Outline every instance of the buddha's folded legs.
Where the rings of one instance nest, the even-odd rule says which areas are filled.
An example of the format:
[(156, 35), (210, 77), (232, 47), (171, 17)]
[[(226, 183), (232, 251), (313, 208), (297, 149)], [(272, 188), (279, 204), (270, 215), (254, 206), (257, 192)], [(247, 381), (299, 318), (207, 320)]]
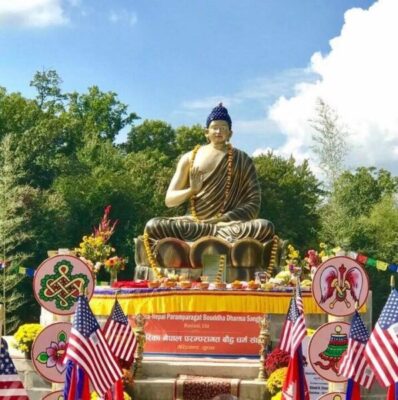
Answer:
[(252, 238), (264, 242), (273, 237), (274, 233), (274, 227), (272, 223), (263, 219), (259, 219), (241, 222), (237, 221), (226, 226), (204, 223), (198, 223), (188, 218), (160, 218), (152, 218), (147, 224), (145, 229), (151, 239), (158, 240), (168, 237), (177, 238), (186, 241), (195, 241), (205, 236), (212, 236), (219, 237), (230, 242), (240, 239), (247, 238)]
[(158, 217), (150, 220), (146, 225), (145, 229), (151, 239), (159, 240), (168, 237), (177, 238), (186, 241), (194, 241), (205, 236), (216, 236), (216, 225), (205, 223), (198, 223), (189, 218), (183, 218), (179, 217), (175, 218), (170, 218)]
[(231, 242), (238, 240), (238, 239), (249, 238), (255, 239), (261, 242), (264, 242), (272, 238), (274, 234), (274, 225), (270, 221), (263, 219), (255, 219), (255, 220), (232, 223), (232, 224), (225, 226), (221, 226), (217, 228), (216, 236), (228, 241)]

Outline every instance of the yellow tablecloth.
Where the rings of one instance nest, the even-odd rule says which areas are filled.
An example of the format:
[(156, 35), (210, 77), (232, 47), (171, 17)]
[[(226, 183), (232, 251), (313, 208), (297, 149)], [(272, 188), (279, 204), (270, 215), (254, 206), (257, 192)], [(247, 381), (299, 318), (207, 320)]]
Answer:
[[(220, 312), (253, 313), (286, 314), (292, 294), (288, 293), (251, 291), (218, 291), (214, 290), (210, 291), (190, 290), (184, 291), (181, 290), (177, 291), (154, 292), (146, 293), (118, 294), (118, 300), (126, 315), (149, 314), (156, 314), (180, 312)], [(107, 294), (94, 294), (89, 304), (95, 315), (109, 315), (113, 305), (115, 296)], [(324, 313), (315, 302), (311, 293), (303, 293), (303, 299), (305, 314), (322, 314)]]

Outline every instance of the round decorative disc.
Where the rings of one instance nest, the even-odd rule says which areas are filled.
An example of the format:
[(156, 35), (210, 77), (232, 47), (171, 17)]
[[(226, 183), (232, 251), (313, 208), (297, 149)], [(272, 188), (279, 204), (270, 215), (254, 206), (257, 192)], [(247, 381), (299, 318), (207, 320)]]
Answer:
[(319, 307), (329, 314), (336, 316), (347, 316), (353, 314), (357, 303), (359, 309), (366, 301), (369, 290), (369, 283), (367, 274), (364, 268), (354, 260), (350, 258), (342, 256), (338, 256), (327, 260), (318, 267), (313, 279), (312, 288), (313, 296)]
[(94, 290), (94, 277), (90, 268), (81, 260), (75, 256), (65, 255), (58, 255), (47, 259), (39, 266), (34, 275), (33, 286), (35, 296), (40, 305), (49, 311), (55, 314), (66, 315), (73, 314), (76, 308), (78, 295), (82, 292), (90, 299)]
[(63, 391), (58, 391), (51, 393), (45, 396), (42, 400), (64, 400)]
[(316, 330), (309, 343), (308, 350), (308, 357), (314, 371), (322, 378), (331, 382), (344, 382), (348, 379), (338, 373), (340, 364), (342, 357), (348, 346), (348, 339), (350, 328), (350, 324), (342, 321), (327, 323)]
[(316, 400), (344, 400), (346, 395), (346, 393), (344, 392), (332, 392), (321, 396)]
[(71, 323), (63, 322), (59, 322), (50, 325), (43, 329), (36, 338), (33, 344), (31, 356), (33, 365), (37, 372), (45, 379), (51, 382), (62, 383), (65, 381), (66, 365), (63, 364), (63, 360), (65, 353), (67, 341), (69, 337), (72, 325)]

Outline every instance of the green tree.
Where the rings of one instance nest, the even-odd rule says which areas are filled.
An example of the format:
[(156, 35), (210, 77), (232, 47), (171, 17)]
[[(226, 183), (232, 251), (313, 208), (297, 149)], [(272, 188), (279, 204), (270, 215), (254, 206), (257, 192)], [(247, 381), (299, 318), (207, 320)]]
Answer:
[[(358, 219), (356, 229), (352, 239), (353, 245), (356, 250), (378, 260), (383, 260), (389, 263), (398, 263), (398, 210), (397, 197), (386, 193), (372, 208), (367, 215), (363, 215)], [(370, 280), (370, 286), (373, 293), (373, 311), (374, 321), (377, 319), (385, 303), (390, 292), (390, 274), (386, 271), (379, 271), (373, 267), (366, 267)]]
[(50, 109), (54, 111), (59, 111), (63, 109), (63, 102), (66, 98), (66, 95), (63, 94), (60, 87), (63, 81), (55, 70), (43, 70), (42, 72), (37, 71), (34, 76), (33, 80), (29, 83), (31, 87), (35, 87), (37, 91), (37, 95), (36, 100), (38, 105), (40, 109)]
[[(357, 251), (379, 260), (384, 260), (391, 263), (398, 262), (397, 256), (398, 244), (397, 240), (398, 234), (398, 211), (396, 198), (398, 186), (397, 177), (392, 176), (390, 172), (382, 169), (360, 167), (354, 172), (346, 171), (338, 178), (327, 203), (322, 206), (321, 213), (322, 217), (321, 236), (324, 241), (334, 245), (339, 245), (349, 250)], [(374, 294), (373, 301), (373, 316), (377, 318), (385, 302), (389, 292), (389, 274), (378, 270), (372, 267), (366, 267), (367, 271), (370, 277), (370, 284)]]
[(338, 245), (359, 248), (365, 244), (365, 238), (359, 230), (358, 221), (360, 217), (368, 217), (374, 206), (386, 195), (391, 195), (397, 191), (398, 187), (398, 178), (392, 176), (390, 172), (382, 169), (360, 167), (355, 172), (345, 171), (336, 181), (327, 203), (324, 204), (321, 210), (322, 218), (322, 223), (321, 232), (323, 240)]
[[(2, 205), (0, 209), (0, 235), (1, 257), (6, 266), (1, 276), (1, 301), (6, 307), (6, 333), (10, 333), (16, 329), (23, 317), (29, 315), (32, 308), (28, 306), (32, 297), (31, 286), (18, 275), (18, 268), (31, 256), (26, 253), (25, 244), (32, 239), (31, 233), (27, 227), (30, 219), (29, 203), (37, 195), (37, 190), (20, 183), (23, 177), (23, 173), (19, 160), (14, 158), (11, 148), (10, 135), (5, 135), (0, 143), (0, 193)], [(3, 287), (5, 291), (4, 297)]]
[(97, 86), (93, 86), (88, 89), (88, 93), (80, 94), (76, 92), (68, 94), (68, 112), (78, 122), (77, 127), (83, 135), (93, 136), (97, 136), (102, 139), (107, 139), (113, 142), (122, 129), (127, 128), (139, 118), (137, 114), (132, 112), (128, 112), (128, 106), (120, 101), (116, 93), (112, 92), (102, 92)]
[(202, 145), (206, 143), (206, 138), (204, 133), (204, 129), (201, 125), (197, 124), (190, 127), (186, 126), (181, 126), (176, 129), (176, 140), (177, 150), (178, 154), (183, 154), (192, 150), (196, 145), (200, 144)]
[(128, 134), (125, 146), (126, 151), (135, 153), (143, 151), (151, 152), (153, 151), (157, 151), (157, 156), (159, 153), (163, 154), (170, 159), (174, 159), (178, 154), (176, 147), (176, 135), (175, 131), (170, 125), (163, 121), (157, 120), (144, 120), (143, 123), (138, 126), (133, 126)]
[(311, 125), (315, 132), (312, 136), (314, 143), (312, 147), (319, 160), (319, 165), (325, 175), (326, 183), (326, 188), (332, 188), (336, 180), (343, 170), (343, 164), (347, 151), (345, 137), (346, 133), (339, 120), (337, 113), (326, 103), (322, 99), (318, 99), (317, 110), (317, 117), (310, 121)]
[(317, 210), (320, 203), (320, 198), (323, 192), (320, 188), (320, 183), (312, 173), (306, 160), (301, 164), (297, 164), (293, 157), (286, 159), (276, 156), (270, 152), (268, 154), (259, 156), (254, 158), (262, 193), (261, 208), (260, 216), (271, 221), (275, 224), (276, 234), (282, 238), (288, 240), (303, 250), (316, 245), (318, 228), (320, 224), (320, 218)]
[(41, 111), (35, 101), (24, 98), (20, 93), (7, 93), (6, 89), (0, 87), (0, 139), (8, 134), (19, 137), (34, 125)]

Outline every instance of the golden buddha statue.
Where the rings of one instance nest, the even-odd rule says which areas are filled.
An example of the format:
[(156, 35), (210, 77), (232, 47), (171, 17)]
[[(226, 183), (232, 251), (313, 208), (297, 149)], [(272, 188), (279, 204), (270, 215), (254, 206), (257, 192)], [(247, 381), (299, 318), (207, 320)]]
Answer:
[(153, 218), (147, 224), (145, 229), (150, 238), (157, 240), (167, 237), (172, 237), (187, 241), (194, 241), (204, 236), (212, 236), (221, 238), (230, 242), (244, 238), (252, 238), (264, 242), (273, 236), (274, 228), (272, 223), (263, 219), (256, 219), (259, 213), (261, 197), (259, 185), (255, 168), (251, 158), (244, 152), (234, 148), (229, 143), (232, 133), (231, 127), (232, 123), (227, 109), (221, 104), (214, 108), (207, 120), (205, 134), (208, 141), (207, 145), (194, 147), (195, 149), (183, 155), (179, 161), (174, 175), (167, 191), (165, 202), (168, 207), (175, 207), (189, 201), (187, 216), (172, 218)]
[(232, 122), (226, 108), (220, 103), (210, 114), (207, 119), (205, 134), (208, 144), (196, 147), (181, 157), (166, 194), (165, 202), (168, 207), (175, 207), (187, 202), (188, 206), (186, 215), (172, 218), (160, 217), (153, 218), (146, 224), (144, 237), (138, 237), (136, 244), (136, 262), (138, 266), (149, 266), (157, 271), (157, 266), (169, 268), (180, 268), (185, 267), (202, 268), (204, 264), (203, 259), (204, 254), (226, 254), (228, 265), (258, 268), (268, 268), (275, 261), (279, 240), (274, 234), (274, 225), (266, 220), (257, 218), (260, 208), (261, 194), (254, 163), (247, 154), (233, 147), (229, 142), (232, 135)]

